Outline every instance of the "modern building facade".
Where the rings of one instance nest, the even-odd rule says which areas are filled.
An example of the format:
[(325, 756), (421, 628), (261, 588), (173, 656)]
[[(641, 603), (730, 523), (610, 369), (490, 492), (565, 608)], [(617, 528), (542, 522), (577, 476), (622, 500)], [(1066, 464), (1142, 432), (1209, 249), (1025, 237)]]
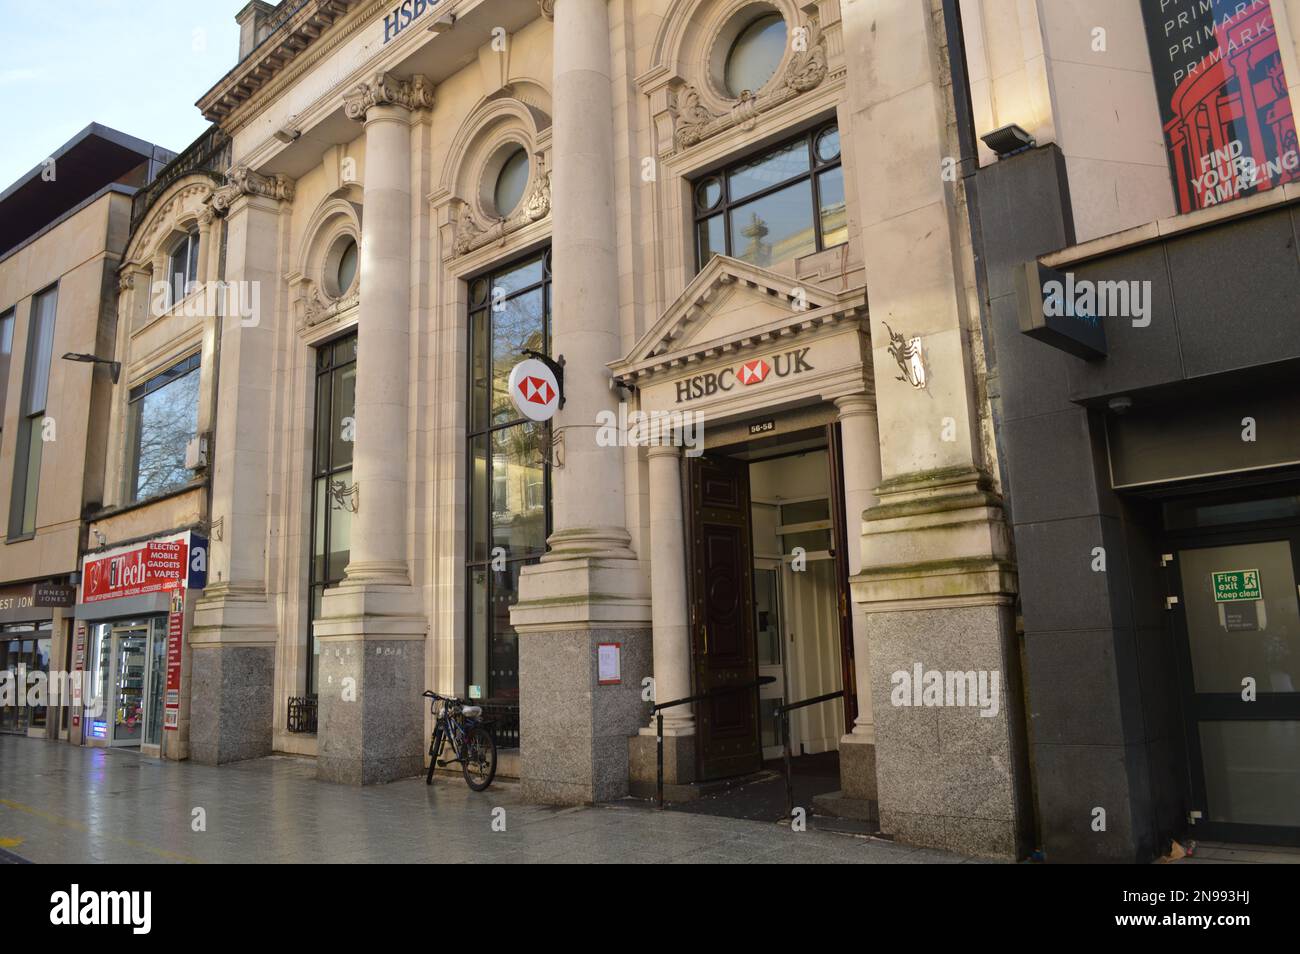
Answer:
[(116, 322), (117, 274), (130, 229), (132, 199), (174, 155), (166, 150), (104, 126), (90, 124), (0, 195), (0, 469), (0, 497), (7, 502), (0, 570), (0, 669), (14, 676), (0, 710), (0, 731), (63, 739), (78, 731), (81, 709), (73, 710), (66, 682), (55, 691), (49, 676), (70, 670), (73, 651), (73, 607), (88, 513), (101, 506), (108, 431), (107, 408), (114, 380), (107, 364), (74, 363), (64, 357), (112, 356)]
[[(315, 757), (320, 778), (365, 785), (420, 773), (429, 731), (423, 688), (475, 699), (496, 719), (504, 766), (530, 800), (563, 805), (614, 799), (654, 784), (658, 741), (653, 703), (707, 696), (663, 711), (665, 776), (675, 798), (753, 771), (778, 751), (781, 704), (834, 695), (792, 719), (795, 753), (838, 752), (841, 793), (820, 807), (871, 818), (902, 841), (1010, 858), (1041, 844), (1050, 860), (1147, 860), (1190, 832), (1282, 841), (1296, 834), (1295, 587), (1295, 357), (1294, 131), (1286, 79), (1295, 80), (1300, 13), (1284, 2), (1214, 5), (1209, 32), (1145, 2), (1022, 4), (1004, 0), (442, 0), (288, 0), (245, 7), (238, 63), (197, 104), (214, 126), (138, 197), (122, 259), (113, 346), (123, 376), (98, 412), (108, 416), (102, 508), (91, 515), (76, 615), (111, 656), (163, 656), (162, 756), (220, 763), (282, 751)], [(1083, 309), (1048, 323), (1054, 278), (1138, 282), (1124, 316)], [(510, 394), (510, 372), (526, 353), (548, 357), (563, 373), (558, 413), (536, 423)], [(1207, 173), (1240, 170), (1244, 146), (1277, 171), (1203, 207)], [(1255, 678), (1259, 704), (1231, 701), (1245, 677)]]

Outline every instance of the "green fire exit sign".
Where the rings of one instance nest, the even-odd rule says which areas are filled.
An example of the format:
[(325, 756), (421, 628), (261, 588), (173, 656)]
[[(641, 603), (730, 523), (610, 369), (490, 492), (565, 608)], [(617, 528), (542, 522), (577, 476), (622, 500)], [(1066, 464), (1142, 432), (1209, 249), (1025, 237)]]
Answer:
[(1245, 570), (1219, 571), (1212, 574), (1214, 590), (1214, 599), (1216, 603), (1223, 603), (1261, 600), (1262, 596), (1258, 569), (1247, 569)]

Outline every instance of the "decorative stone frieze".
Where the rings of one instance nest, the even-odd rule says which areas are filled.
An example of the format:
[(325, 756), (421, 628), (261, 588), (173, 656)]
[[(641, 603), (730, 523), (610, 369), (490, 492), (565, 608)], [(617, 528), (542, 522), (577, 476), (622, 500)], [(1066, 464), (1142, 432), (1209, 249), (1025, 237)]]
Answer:
[(673, 141), (675, 148), (680, 151), (731, 128), (751, 123), (764, 113), (820, 85), (827, 76), (827, 48), (818, 19), (810, 19), (807, 25), (800, 28), (807, 31), (803, 49), (797, 51), (789, 61), (779, 83), (768, 92), (753, 93), (746, 90), (728, 111), (717, 112), (707, 105), (696, 86), (682, 81), (677, 89), (673, 111), (675, 122)]
[(282, 174), (266, 176), (252, 170), (246, 166), (241, 165), (233, 167), (227, 174), (227, 184), (216, 190), (209, 200), (212, 210), (219, 215), (224, 215), (238, 198), (245, 196), (260, 196), (283, 202), (292, 202), (295, 192), (294, 180)]
[(306, 279), (303, 283), (303, 313), (296, 329), (301, 333), (326, 323), (358, 306), (360, 301), (360, 280), (355, 282), (350, 293), (339, 299), (331, 299), (326, 296), (316, 282)]
[(351, 120), (363, 122), (369, 109), (376, 106), (398, 106), (411, 110), (430, 110), (434, 104), (434, 84), (425, 76), (417, 73), (407, 80), (381, 70), (373, 79), (358, 84), (344, 96), (344, 112)]
[(483, 224), (476, 215), (469, 203), (459, 199), (454, 200), (459, 206), (455, 216), (455, 226), (453, 254), (457, 256), (467, 254), (504, 239), (511, 234), (549, 215), (551, 208), (551, 172), (545, 171), (539, 174), (536, 184), (517, 212), (506, 218), (491, 224)]

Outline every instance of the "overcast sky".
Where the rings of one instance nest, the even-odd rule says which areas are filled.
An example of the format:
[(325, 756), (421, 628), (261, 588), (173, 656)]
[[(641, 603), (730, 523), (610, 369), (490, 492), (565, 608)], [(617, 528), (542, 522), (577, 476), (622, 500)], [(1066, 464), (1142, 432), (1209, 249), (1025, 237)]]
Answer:
[(0, 192), (44, 159), (86, 125), (96, 122), (178, 152), (195, 139), (208, 125), (193, 103), (236, 63), (239, 33), (233, 17), (248, 0), (23, 0), (0, 0), (0, 136)]

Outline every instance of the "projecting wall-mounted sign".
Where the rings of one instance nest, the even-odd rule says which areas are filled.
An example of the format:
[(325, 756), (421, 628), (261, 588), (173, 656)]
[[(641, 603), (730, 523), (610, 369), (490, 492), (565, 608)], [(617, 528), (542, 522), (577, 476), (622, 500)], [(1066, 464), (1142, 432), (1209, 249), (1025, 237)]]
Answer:
[(1073, 275), (1060, 272), (1033, 261), (1023, 265), (1015, 275), (1020, 329), (1025, 334), (1058, 349), (1087, 360), (1105, 357), (1107, 353), (1106, 338), (1102, 322), (1094, 303), (1090, 305), (1084, 296), (1076, 294), (1076, 284)]

